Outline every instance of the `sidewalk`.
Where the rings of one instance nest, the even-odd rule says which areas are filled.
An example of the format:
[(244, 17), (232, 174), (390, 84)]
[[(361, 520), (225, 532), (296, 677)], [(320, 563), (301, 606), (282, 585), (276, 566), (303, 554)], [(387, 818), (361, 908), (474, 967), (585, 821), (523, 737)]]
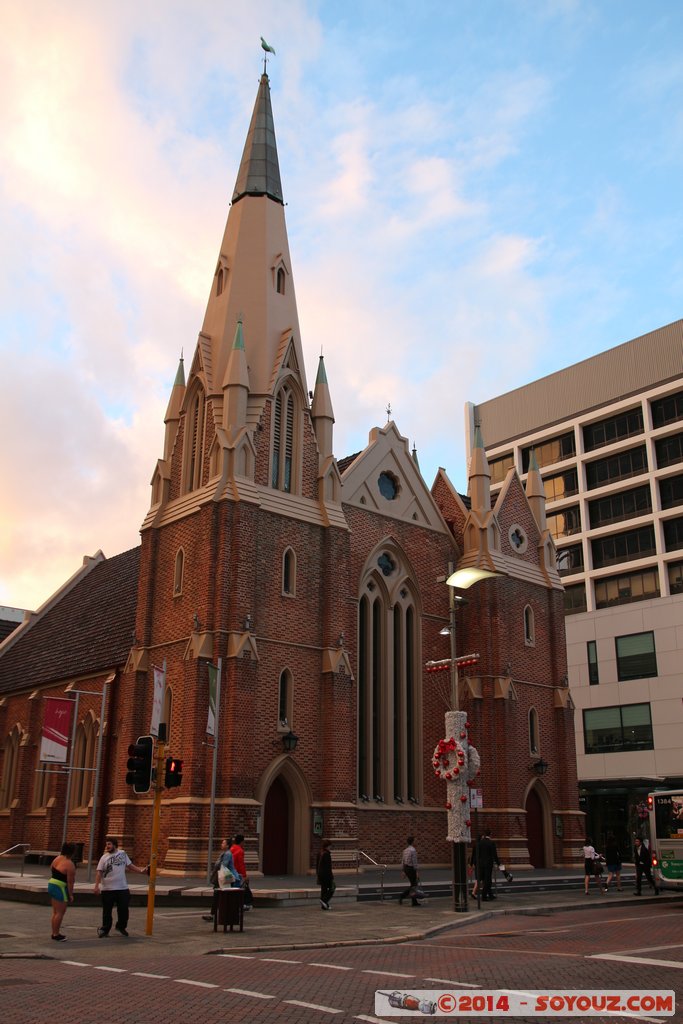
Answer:
[[(604, 895), (595, 888), (585, 897), (582, 877), (574, 876), (572, 887), (556, 893), (540, 888), (533, 892), (515, 892), (515, 882), (504, 891), (498, 888), (498, 899), (477, 909), (476, 901), (470, 901), (467, 913), (454, 913), (450, 897), (429, 898), (422, 907), (400, 906), (395, 899), (367, 902), (357, 900), (355, 882), (341, 876), (331, 912), (322, 912), (312, 879), (284, 879), (288, 888), (272, 886), (279, 879), (255, 879), (252, 887), (258, 902), (255, 909), (244, 916), (244, 932), (213, 932), (213, 925), (201, 919), (209, 906), (211, 889), (191, 884), (199, 879), (162, 879), (157, 891), (175, 888), (184, 898), (168, 896), (156, 901), (152, 936), (146, 936), (146, 886), (130, 885), (138, 897), (138, 905), (132, 907), (128, 940), (113, 932), (106, 940), (97, 940), (96, 931), (101, 915), (98, 898), (92, 897), (92, 884), (77, 881), (75, 904), (66, 913), (63, 929), (69, 941), (55, 945), (50, 939), (50, 906), (34, 901), (45, 893), (46, 870), (42, 876), (25, 876), (22, 894), (35, 902), (17, 901), (18, 891), (14, 889), (14, 900), (7, 900), (0, 892), (0, 956), (55, 956), (93, 963), (126, 961), (131, 958), (180, 956), (227, 952), (281, 951), (313, 947), (413, 941), (479, 921), (497, 918), (503, 931), (507, 914), (550, 915), (568, 910), (586, 910), (607, 905), (682, 904), (679, 894), (646, 895), (635, 900), (632, 885)], [(274, 906), (263, 906), (271, 892), (291, 895)], [(7, 893), (7, 875), (0, 875), (0, 887)], [(398, 872), (393, 873), (392, 888), (399, 889)], [(445, 881), (443, 872), (434, 872)], [(551, 872), (541, 877), (553, 879)]]

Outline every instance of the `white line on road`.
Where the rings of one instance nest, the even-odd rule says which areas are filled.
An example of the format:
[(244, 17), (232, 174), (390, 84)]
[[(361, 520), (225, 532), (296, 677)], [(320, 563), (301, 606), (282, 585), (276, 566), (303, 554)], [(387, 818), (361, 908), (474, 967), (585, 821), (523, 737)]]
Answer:
[(615, 954), (595, 954), (588, 957), (590, 959), (597, 959), (627, 963), (632, 963), (643, 964), (653, 966), (663, 966), (678, 969), (683, 969), (683, 962), (676, 962), (661, 959), (619, 955)]
[(404, 978), (408, 979), (416, 976), (413, 974), (395, 972), (383, 970), (377, 970), (365, 969), (360, 973), (365, 973), (375, 975)]
[(265, 962), (271, 962), (289, 964), (293, 964), (302, 965), (302, 961), (293, 960), (289, 959), (275, 958), (262, 957), (261, 960)]
[(218, 954), (226, 958), (244, 959), (245, 960), (255, 959), (254, 955), (245, 955), (226, 953), (222, 953)]
[(86, 963), (69, 960), (62, 960), (61, 963), (75, 966), (84, 967), (89, 967), (90, 965)]
[(213, 989), (218, 988), (220, 985), (212, 983), (207, 983), (199, 981), (188, 979), (181, 978), (179, 979), (172, 979), (178, 983), (202, 988)]
[(283, 1003), (302, 1007), (312, 1009), (331, 1014), (339, 1014), (345, 1012), (340, 1009), (327, 1007), (322, 1005), (296, 1000), (283, 1000)]
[(343, 971), (351, 971), (354, 969), (348, 966), (344, 966), (327, 963), (311, 962), (308, 966), (314, 966), (336, 970)]
[(386, 1019), (382, 1020), (382, 1019), (367, 1015), (358, 1015), (353, 1019), (365, 1022), (369, 1022), (369, 1024), (387, 1024)]
[(127, 973), (127, 969), (119, 968), (110, 966), (100, 965), (95, 965), (94, 968), (96, 970), (112, 972), (117, 973)]
[(657, 946), (652, 946), (630, 949), (625, 949), (613, 951), (623, 955), (629, 955), (641, 953), (650, 953), (663, 950), (672, 949), (679, 949), (683, 948), (683, 944), (676, 944)]
[(451, 986), (455, 985), (468, 988), (480, 988), (480, 985), (447, 979), (426, 977), (424, 980), (430, 982), (434, 982)]
[(235, 994), (242, 995), (264, 1000), (275, 999), (276, 997), (272, 995), (257, 992), (238, 988), (226, 988), (224, 991)]
[(170, 976), (151, 973), (145, 972), (132, 972), (132, 976), (137, 976), (154, 979), (163, 980), (167, 980)]

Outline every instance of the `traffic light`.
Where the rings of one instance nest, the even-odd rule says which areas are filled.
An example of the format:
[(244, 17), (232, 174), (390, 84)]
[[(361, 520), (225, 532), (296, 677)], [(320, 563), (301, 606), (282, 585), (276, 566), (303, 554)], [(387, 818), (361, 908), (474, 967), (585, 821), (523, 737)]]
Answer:
[(153, 764), (154, 741), (151, 735), (138, 737), (137, 742), (129, 745), (127, 767), (126, 784), (133, 786), (135, 793), (148, 793), (151, 787)]
[(648, 811), (652, 811), (654, 807), (654, 798), (650, 793), (647, 797), (647, 807)]
[(165, 787), (169, 789), (180, 786), (182, 782), (183, 760), (169, 756), (166, 760), (165, 783)]

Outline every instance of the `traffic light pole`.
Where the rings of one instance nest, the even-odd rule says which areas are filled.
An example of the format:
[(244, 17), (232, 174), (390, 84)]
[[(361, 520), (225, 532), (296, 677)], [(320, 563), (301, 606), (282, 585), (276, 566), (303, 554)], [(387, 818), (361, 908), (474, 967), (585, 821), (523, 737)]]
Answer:
[(153, 930), (156, 874), (157, 870), (158, 844), (160, 825), (161, 798), (164, 786), (166, 755), (166, 746), (165, 741), (160, 739), (157, 743), (156, 750), (156, 776), (154, 792), (149, 882), (146, 925), (146, 935), (153, 935)]

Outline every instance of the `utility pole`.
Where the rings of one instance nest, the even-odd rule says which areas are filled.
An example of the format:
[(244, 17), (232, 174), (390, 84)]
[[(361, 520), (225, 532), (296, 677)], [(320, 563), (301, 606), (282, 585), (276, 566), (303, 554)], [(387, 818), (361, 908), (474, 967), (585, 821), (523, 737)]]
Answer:
[(158, 843), (160, 827), (160, 820), (161, 798), (164, 786), (166, 754), (166, 723), (159, 723), (159, 737), (156, 748), (156, 772), (153, 809), (148, 896), (146, 926), (146, 935), (153, 935), (153, 930), (156, 872), (157, 874)]

